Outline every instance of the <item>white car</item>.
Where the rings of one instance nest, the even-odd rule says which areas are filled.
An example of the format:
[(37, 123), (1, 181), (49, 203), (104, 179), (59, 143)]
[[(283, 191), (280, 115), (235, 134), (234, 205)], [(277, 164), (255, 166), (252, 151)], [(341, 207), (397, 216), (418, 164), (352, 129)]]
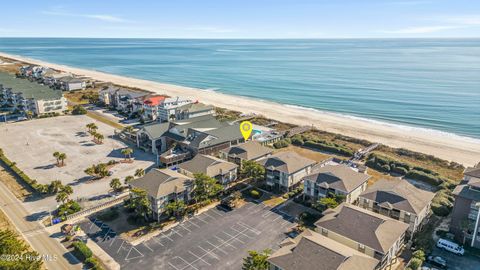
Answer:
[(451, 252), (457, 255), (464, 255), (464, 248), (453, 242), (445, 239), (439, 239), (437, 242), (436, 246), (441, 249)]

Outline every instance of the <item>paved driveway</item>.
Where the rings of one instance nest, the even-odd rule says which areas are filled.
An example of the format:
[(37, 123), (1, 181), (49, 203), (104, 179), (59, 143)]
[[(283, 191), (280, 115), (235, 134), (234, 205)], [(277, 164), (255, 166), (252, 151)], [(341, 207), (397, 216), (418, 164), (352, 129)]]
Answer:
[(242, 207), (229, 212), (213, 209), (192, 218), (169, 230), (143, 243), (134, 246), (120, 237), (103, 223), (94, 219), (80, 224), (83, 230), (120, 264), (123, 269), (157, 269), (180, 270), (221, 269), (241, 269), (242, 260), (247, 254), (247, 250), (261, 250), (267, 248), (275, 249), (285, 237), (284, 232), (293, 226), (293, 218), (280, 213), (276, 210), (262, 204), (248, 203)]
[(435, 247), (434, 251), (433, 252), (434, 255), (438, 255), (446, 259), (447, 260), (448, 268), (450, 270), (479, 270), (480, 268), (480, 258), (477, 257), (466, 253), (464, 256), (458, 256), (454, 254), (447, 251), (442, 250)]

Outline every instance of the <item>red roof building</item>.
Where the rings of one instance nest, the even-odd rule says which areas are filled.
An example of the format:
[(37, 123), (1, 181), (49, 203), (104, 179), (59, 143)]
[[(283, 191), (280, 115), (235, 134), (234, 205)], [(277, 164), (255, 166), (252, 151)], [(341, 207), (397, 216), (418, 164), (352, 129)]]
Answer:
[(145, 99), (144, 101), (144, 105), (151, 106), (157, 106), (159, 105), (165, 100), (166, 96), (158, 95), (154, 96), (151, 96)]

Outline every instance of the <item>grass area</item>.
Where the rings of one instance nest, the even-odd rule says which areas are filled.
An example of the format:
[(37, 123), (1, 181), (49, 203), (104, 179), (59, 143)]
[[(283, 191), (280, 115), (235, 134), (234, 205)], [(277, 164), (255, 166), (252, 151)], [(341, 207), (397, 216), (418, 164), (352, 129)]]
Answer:
[(263, 200), (263, 204), (268, 205), (266, 206), (274, 207), (279, 205), (286, 201), (287, 200), (281, 197), (283, 196), (278, 196), (280, 197), (273, 197), (268, 199), (264, 201)]
[(100, 88), (94, 88), (92, 89), (77, 91), (66, 92), (65, 91), (64, 96), (70, 102), (76, 104), (84, 105), (89, 103), (89, 99), (87, 98), (89, 95), (93, 95), (99, 92)]
[(24, 183), (21, 179), (19, 179), (14, 175), (10, 172), (5, 169), (6, 165), (2, 162), (0, 160), (0, 181), (2, 181), (7, 187), (17, 198), (22, 200), (26, 197), (32, 195), (32, 191), (30, 187)]
[(461, 165), (454, 162), (450, 162), (432, 156), (414, 152), (402, 149), (396, 149), (385, 146), (381, 146), (373, 152), (402, 162), (412, 164), (416, 166), (422, 167), (438, 173), (440, 177), (447, 179), (454, 183), (459, 183), (463, 176), (464, 167)]
[(342, 145), (355, 151), (356, 151), (372, 144), (372, 143), (366, 140), (362, 140), (349, 137), (338, 134), (331, 133), (318, 130), (314, 130), (303, 133), (303, 136), (310, 139), (315, 140), (325, 141), (326, 142), (335, 144)]
[(341, 157), (335, 155), (327, 154), (317, 151), (293, 145), (289, 145), (289, 146), (277, 150), (277, 152), (293, 151), (302, 156), (306, 158), (307, 158), (320, 162), (329, 158), (334, 157)]
[(367, 174), (371, 176), (371, 177), (368, 182), (368, 185), (372, 185), (376, 182), (381, 179), (392, 180), (396, 178), (388, 174), (381, 172), (378, 171), (371, 168), (368, 168)]
[(121, 124), (117, 122), (111, 120), (98, 114), (88, 111), (86, 115), (94, 119), (111, 126), (117, 129), (123, 130), (124, 126)]

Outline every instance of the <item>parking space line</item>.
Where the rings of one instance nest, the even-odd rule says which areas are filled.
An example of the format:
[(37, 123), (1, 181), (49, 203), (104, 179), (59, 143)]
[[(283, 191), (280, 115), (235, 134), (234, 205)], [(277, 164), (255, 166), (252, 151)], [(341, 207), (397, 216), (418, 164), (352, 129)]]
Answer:
[(235, 249), (238, 248), (233, 245), (227, 242), (221, 238), (215, 235), (213, 236), (218, 239), (221, 243), (226, 244), (226, 245), (231, 247)]
[[(137, 249), (133, 246), (132, 246), (129, 251), (125, 257), (126, 262), (127, 261), (138, 258), (144, 257), (143, 253), (142, 253)], [(138, 252), (139, 255), (135, 257), (131, 258), (128, 258), (130, 254), (133, 249), (137, 252)]]
[(257, 235), (258, 235), (262, 232), (258, 230), (240, 221), (240, 222), (237, 223), (237, 224), (250, 230)]
[[(226, 255), (227, 255), (229, 254), (225, 251), (221, 249), (219, 249), (217, 250), (225, 254)], [(210, 242), (208, 241), (206, 241), (208, 244), (215, 248), (216, 248), (216, 246)]]
[(146, 247), (148, 248), (146, 249), (148, 249), (152, 252), (154, 252), (154, 250), (149, 247), (146, 243), (146, 242), (141, 243)]
[(198, 245), (199, 248), (207, 254), (208, 254), (215, 259), (220, 261), (220, 258), (213, 253), (213, 252), (206, 250), (200, 246)]
[(200, 226), (196, 224), (192, 221), (190, 220), (185, 221), (190, 223), (188, 224), (191, 224), (198, 228), (200, 228)]
[(221, 211), (215, 210), (217, 211), (212, 211), (212, 213), (214, 213), (218, 215), (223, 217), (224, 216), (226, 215), (220, 212)]
[(232, 239), (237, 241), (243, 244), (244, 244), (246, 243), (236, 237), (232, 235), (227, 233), (228, 232), (223, 231), (221, 232), (227, 235), (232, 238)]
[(183, 235), (178, 232), (178, 231), (173, 228), (169, 231), (171, 231), (176, 234), (180, 236), (181, 237), (183, 237)]
[(209, 223), (201, 218), (199, 217), (201, 216), (196, 216), (197, 219), (205, 223), (206, 224), (207, 224)]
[(126, 242), (123, 240), (121, 245), (120, 246), (117, 251), (117, 255), (118, 254), (120, 250), (123, 246), (123, 244)]
[(168, 262), (169, 265), (173, 267), (173, 268), (177, 270), (182, 270), (178, 268), (172, 264), (173, 263)]
[(217, 219), (206, 212), (204, 212), (203, 215), (205, 215), (213, 219), (214, 220), (215, 220)]
[(161, 241), (157, 240), (156, 237), (152, 237), (152, 238), (155, 242), (159, 244), (163, 247), (164, 246), (162, 242), (161, 244)]
[(273, 220), (276, 221), (279, 219), (284, 218), (280, 215)]
[(185, 269), (190, 266), (191, 267), (197, 270), (199, 269), (192, 265), (193, 262), (191, 263), (189, 263), (181, 257), (179, 256), (178, 256), (174, 258), (179, 258), (181, 260), (186, 264), (188, 265), (181, 269), (181, 270)]
[(92, 223), (91, 221), (90, 229), (92, 229), (93, 225), (97, 225), (95, 224), (97, 220), (97, 218), (95, 218), (95, 219)]
[(245, 236), (250, 239), (252, 239), (255, 237), (252, 237), (242, 232), (241, 232), (238, 230), (232, 227), (231, 228), (231, 229), (238, 233), (240, 233), (240, 234)]
[(112, 240), (109, 246), (110, 248), (112, 246), (114, 242), (118, 239), (118, 237), (114, 237), (113, 240), (113, 242)]
[(189, 232), (191, 232), (191, 230), (187, 228), (186, 227), (183, 223), (179, 225), (181, 226), (180, 227), (184, 229)]
[(204, 256), (200, 257), (191, 251), (189, 250), (188, 252), (192, 255), (198, 259), (196, 260), (200, 260), (206, 264), (210, 266), (212, 265), (206, 261), (202, 258)]
[(172, 239), (167, 235), (163, 233), (162, 232), (161, 236), (166, 238), (172, 242), (174, 242), (174, 240)]

